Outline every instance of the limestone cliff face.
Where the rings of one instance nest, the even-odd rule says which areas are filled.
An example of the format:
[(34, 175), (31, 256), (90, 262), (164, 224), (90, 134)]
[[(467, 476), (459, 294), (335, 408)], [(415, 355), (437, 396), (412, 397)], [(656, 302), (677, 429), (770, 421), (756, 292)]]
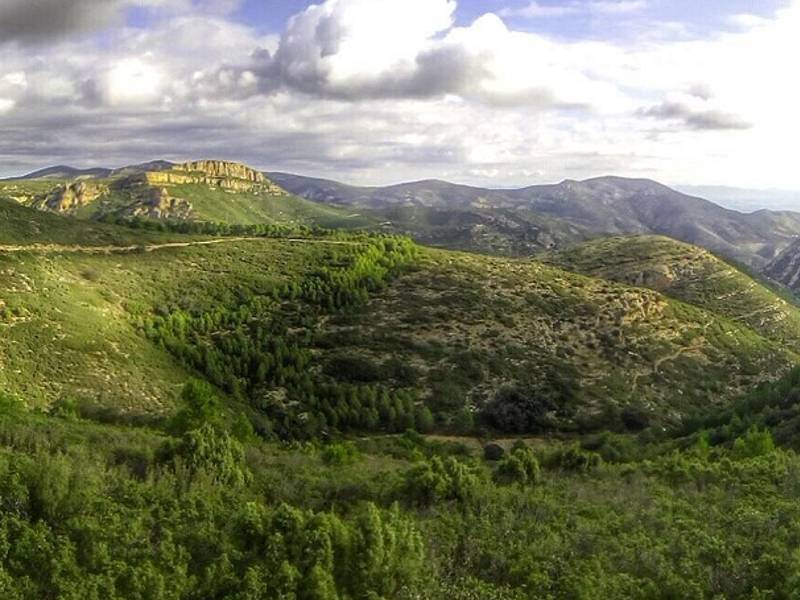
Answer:
[(199, 172), (207, 176), (225, 178), (233, 178), (247, 180), (256, 183), (264, 183), (266, 179), (263, 174), (245, 165), (233, 162), (212, 160), (203, 160), (184, 163), (175, 169), (192, 172)]
[(60, 185), (46, 194), (38, 197), (33, 201), (33, 206), (40, 209), (64, 214), (68, 214), (95, 201), (107, 191), (106, 186), (93, 183), (89, 181), (80, 180), (72, 183)]
[(150, 171), (141, 175), (142, 182), (153, 187), (188, 184), (201, 184), (233, 191), (277, 195), (285, 193), (281, 188), (270, 181), (261, 173), (240, 163), (211, 160), (204, 160), (185, 163), (164, 171)]
[(138, 202), (131, 205), (124, 212), (127, 216), (153, 218), (158, 219), (188, 219), (192, 217), (192, 212), (193, 208), (190, 202), (184, 199), (171, 197), (165, 188), (155, 188), (148, 194), (143, 195)]

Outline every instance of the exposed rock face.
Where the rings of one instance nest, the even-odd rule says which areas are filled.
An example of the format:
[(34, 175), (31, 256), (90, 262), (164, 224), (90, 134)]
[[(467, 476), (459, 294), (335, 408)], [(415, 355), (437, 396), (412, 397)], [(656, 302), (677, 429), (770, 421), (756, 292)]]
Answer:
[(767, 266), (764, 271), (765, 275), (797, 292), (800, 291), (800, 239), (790, 245), (784, 250), (772, 261)]
[(279, 195), (285, 193), (281, 188), (274, 184), (261, 173), (247, 166), (238, 163), (223, 161), (203, 160), (181, 164), (167, 170), (155, 171), (149, 171), (141, 175), (142, 183), (152, 186), (179, 185), (184, 184), (202, 184), (233, 191), (259, 193), (273, 195)]
[(61, 185), (46, 194), (35, 199), (33, 205), (42, 210), (47, 210), (59, 213), (71, 213), (80, 208), (89, 204), (97, 199), (107, 191), (107, 187), (83, 180)]
[(162, 219), (187, 219), (191, 217), (193, 208), (190, 202), (184, 199), (171, 197), (165, 188), (155, 188), (148, 194), (141, 198), (140, 202), (131, 205), (127, 211), (128, 216)]
[(243, 164), (233, 162), (210, 160), (202, 160), (185, 163), (174, 168), (176, 169), (193, 172), (199, 172), (205, 175), (214, 177), (244, 179), (256, 183), (264, 183), (266, 179), (263, 174)]

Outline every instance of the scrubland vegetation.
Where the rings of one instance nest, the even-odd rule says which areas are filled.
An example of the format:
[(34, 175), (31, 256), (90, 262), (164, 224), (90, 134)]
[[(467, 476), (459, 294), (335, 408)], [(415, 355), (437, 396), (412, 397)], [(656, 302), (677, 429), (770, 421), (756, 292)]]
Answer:
[[(642, 239), (539, 260), (511, 260), (426, 249), (403, 237), (263, 224), (237, 225), (129, 220), (86, 224), (9, 205), (4, 243), (46, 242), (51, 220), (57, 247), (13, 248), (0, 256), (0, 598), (19, 599), (240, 599), (325, 600), (601, 598), (794, 598), (800, 593), (800, 378), (794, 347), (798, 309), (728, 264), (657, 239), (643, 273), (668, 273), (668, 281), (638, 276), (630, 263), (619, 278), (593, 271), (642, 255)], [(222, 244), (161, 247), (218, 238)]]

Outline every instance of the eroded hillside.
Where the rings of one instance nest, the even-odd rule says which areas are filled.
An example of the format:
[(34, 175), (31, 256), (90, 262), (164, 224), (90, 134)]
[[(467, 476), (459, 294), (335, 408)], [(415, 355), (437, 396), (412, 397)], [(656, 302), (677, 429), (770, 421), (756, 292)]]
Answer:
[(378, 222), (355, 212), (313, 203), (290, 194), (259, 172), (245, 165), (228, 161), (203, 160), (174, 165), (157, 161), (122, 169), (85, 172), (60, 168), (43, 171), (40, 178), (0, 181), (0, 195), (13, 199), (22, 204), (42, 210), (85, 219), (143, 219), (199, 221), (241, 225), (268, 224), (352, 228), (375, 226)]
[(735, 267), (701, 248), (659, 236), (609, 237), (584, 243), (539, 257), (542, 261), (568, 270), (630, 285), (652, 289), (744, 324), (768, 338), (785, 344), (795, 351), (800, 347), (800, 310), (797, 305), (763, 283), (752, 278)]

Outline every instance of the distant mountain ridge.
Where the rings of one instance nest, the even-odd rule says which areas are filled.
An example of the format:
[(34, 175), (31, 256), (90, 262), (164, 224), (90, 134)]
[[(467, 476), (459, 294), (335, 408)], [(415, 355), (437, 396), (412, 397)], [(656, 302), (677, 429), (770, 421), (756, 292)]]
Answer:
[(724, 208), (705, 199), (681, 193), (655, 181), (608, 176), (579, 181), (567, 180), (557, 184), (537, 185), (516, 189), (486, 189), (432, 180), (381, 187), (355, 187), (331, 181), (281, 173), (266, 173), (270, 178), (289, 191), (314, 201), (377, 209), (402, 206), (473, 211), (499, 208), (516, 211), (528, 211), (568, 224), (586, 238), (602, 235), (631, 234), (658, 234), (701, 246), (755, 268), (762, 268), (800, 235), (800, 213), (764, 211), (747, 214)]
[[(346, 207), (368, 217), (369, 222), (383, 223), (383, 229), (407, 234), (424, 244), (501, 255), (524, 256), (607, 235), (656, 234), (697, 245), (761, 271), (800, 237), (800, 212), (762, 210), (747, 214), (722, 207), (700, 197), (688, 195), (651, 180), (610, 176), (510, 189), (492, 189), (451, 183), (434, 179), (384, 186), (359, 187), (334, 181), (279, 172), (263, 172), (275, 195), (278, 189), (320, 206)], [(145, 175), (154, 192), (146, 194), (143, 208), (136, 207), (134, 213), (159, 218), (188, 218), (197, 202), (187, 196), (202, 193), (201, 189), (184, 189), (173, 196), (163, 193), (161, 183), (178, 184), (178, 174), (187, 170), (173, 163), (159, 160), (115, 169), (76, 169), (64, 166), (46, 168), (16, 180), (36, 182), (93, 179), (110, 181)], [(50, 205), (75, 206), (84, 201), (79, 189), (69, 190), (66, 182), (64, 191), (50, 200)], [(209, 218), (237, 198), (218, 195), (207, 200)], [(254, 184), (251, 176), (222, 179), (233, 181), (240, 192)], [(218, 189), (219, 173), (197, 182)], [(106, 207), (119, 211), (119, 200)], [(237, 222), (233, 212), (225, 221)], [(255, 171), (240, 164), (243, 173)]]

